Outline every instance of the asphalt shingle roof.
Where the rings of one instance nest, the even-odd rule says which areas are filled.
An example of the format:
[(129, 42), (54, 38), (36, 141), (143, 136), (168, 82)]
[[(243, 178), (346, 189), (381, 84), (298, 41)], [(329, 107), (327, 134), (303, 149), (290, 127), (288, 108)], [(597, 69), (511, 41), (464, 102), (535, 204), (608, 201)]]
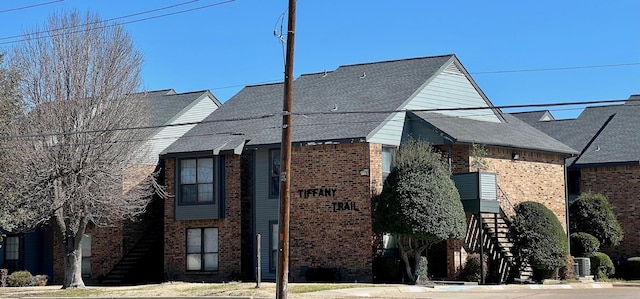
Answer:
[(632, 163), (636, 164), (640, 162), (640, 134), (636, 133), (640, 131), (640, 106), (634, 101), (629, 101), (623, 105), (614, 105), (587, 107), (576, 119), (539, 122), (530, 122), (531, 125), (573, 148), (581, 152), (579, 156), (571, 162), (576, 167), (598, 164), (623, 163)]
[[(294, 115), (293, 122), (293, 143), (298, 143), (353, 140), (362, 141), (383, 122), (393, 111), (398, 109), (419, 89), (451, 61), (456, 59), (454, 55), (426, 57), (342, 66), (334, 71), (303, 75), (294, 81), (294, 113), (303, 113)], [(245, 140), (247, 146), (267, 145), (280, 143), (281, 137), (282, 112), (284, 92), (284, 84), (279, 83), (245, 87), (205, 119), (162, 153), (194, 152), (236, 148)], [(567, 147), (540, 132), (530, 133), (537, 139), (529, 139), (531, 143), (524, 143), (519, 140), (511, 142), (515, 145), (562, 153), (573, 151)], [(476, 121), (479, 130), (485, 128), (484, 137), (489, 138), (495, 128), (488, 122)], [(504, 126), (518, 125), (521, 130), (524, 125), (527, 132), (536, 130), (514, 118)], [(445, 123), (438, 124), (444, 126), (452, 126), (460, 122), (454, 120), (451, 124)], [(458, 131), (451, 133), (466, 138)], [(517, 137), (515, 133), (507, 136)], [(359, 113), (343, 113), (356, 111)]]
[(144, 93), (143, 100), (149, 101), (147, 104), (150, 110), (151, 122), (151, 126), (159, 126), (165, 124), (193, 102), (201, 97), (208, 94), (218, 106), (221, 105), (213, 95), (212, 96), (208, 90), (176, 94), (174, 90), (169, 89), (165, 90), (152, 91)]
[[(295, 115), (293, 122), (293, 142), (309, 142), (366, 138), (389, 114), (376, 111), (397, 109), (405, 101), (443, 66), (453, 55), (438, 56), (361, 64), (338, 67), (335, 71), (303, 75), (294, 81), (294, 113), (309, 112), (309, 115)], [(284, 87), (283, 83), (247, 86), (226, 102), (201, 123), (188, 132), (185, 136), (168, 148), (165, 153), (197, 151), (206, 151), (219, 147), (230, 138), (237, 139), (242, 136), (248, 141), (247, 145), (262, 145), (279, 143), (281, 139), (281, 115), (283, 103)], [(361, 111), (362, 113), (342, 113), (347, 111)]]
[(569, 154), (577, 154), (578, 152), (568, 146), (540, 131), (535, 129), (519, 119), (511, 115), (504, 115), (505, 122), (500, 123), (486, 122), (464, 118), (449, 117), (438, 113), (424, 112), (414, 112), (413, 114), (449, 136), (457, 143), (474, 143), (514, 148), (530, 149), (539, 151)]

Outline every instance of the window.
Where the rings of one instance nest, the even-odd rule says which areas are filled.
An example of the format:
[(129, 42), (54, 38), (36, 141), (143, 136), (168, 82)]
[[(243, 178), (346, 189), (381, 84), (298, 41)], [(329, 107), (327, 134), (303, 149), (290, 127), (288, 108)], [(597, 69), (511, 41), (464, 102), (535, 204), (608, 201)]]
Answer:
[(576, 195), (580, 194), (580, 170), (569, 170), (568, 173), (567, 184), (568, 182), (568, 193), (572, 195)]
[(280, 184), (281, 160), (280, 150), (270, 150), (269, 155), (270, 155), (269, 162), (269, 198), (279, 198)]
[(277, 266), (278, 254), (279, 239), (278, 234), (278, 223), (275, 221), (269, 221), (270, 229), (270, 242), (269, 249), (270, 247), (269, 265), (269, 269), (271, 272), (275, 272)]
[(199, 159), (185, 159), (180, 161), (180, 204), (199, 204), (203, 203), (208, 204), (215, 204), (214, 187), (214, 167), (213, 158), (201, 158)]
[(21, 259), (20, 252), (21, 252), (20, 247), (20, 236), (7, 236), (5, 239), (4, 250), (5, 254), (4, 259), (5, 257), (5, 265), (4, 267), (9, 269), (16, 270), (20, 267), (20, 257)]
[(395, 147), (391, 147), (383, 146), (382, 149), (382, 178), (384, 182), (389, 175), (393, 167), (395, 156), (396, 149)]
[(218, 266), (219, 249), (218, 246), (218, 228), (195, 228), (191, 229), (187, 229), (187, 271), (218, 271)]
[(89, 234), (85, 234), (82, 239), (81, 242), (80, 246), (82, 254), (81, 268), (81, 272), (82, 276), (90, 276), (91, 272), (91, 235)]

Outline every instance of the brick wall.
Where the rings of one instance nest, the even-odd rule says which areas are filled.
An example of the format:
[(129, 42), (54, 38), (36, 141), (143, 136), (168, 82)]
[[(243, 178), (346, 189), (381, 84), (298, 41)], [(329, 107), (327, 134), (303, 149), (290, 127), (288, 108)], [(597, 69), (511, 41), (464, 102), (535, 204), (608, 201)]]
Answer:
[(640, 256), (640, 230), (640, 166), (634, 166), (603, 167), (597, 168), (585, 168), (581, 169), (581, 192), (589, 191), (604, 194), (609, 200), (623, 228), (625, 234), (624, 238), (619, 246), (615, 248), (602, 248), (602, 251), (607, 253), (614, 259), (626, 258), (636, 256)]
[[(382, 148), (378, 145), (370, 145), (366, 143), (354, 143), (352, 144), (326, 145), (295, 147), (292, 152), (291, 216), (290, 233), (290, 276), (292, 281), (302, 279), (300, 271), (302, 267), (319, 267), (340, 268), (343, 280), (371, 281), (372, 248), (371, 205), (371, 181), (381, 181), (381, 168), (378, 157), (372, 158), (371, 154), (379, 155)], [(303, 192), (301, 196), (300, 190), (322, 190), (324, 195)], [(360, 175), (363, 169), (369, 169), (371, 175)]]
[[(487, 154), (484, 159), (488, 167), (485, 171), (496, 173), (498, 186), (506, 196), (499, 196), (500, 204), (508, 215), (513, 213), (511, 206), (526, 201), (533, 201), (540, 202), (554, 212), (566, 231), (566, 209), (565, 198), (564, 157), (561, 155), (509, 149), (486, 147)], [(478, 170), (473, 166), (476, 158), (472, 156), (472, 147), (467, 145), (453, 145), (451, 149), (452, 173), (461, 173)], [(467, 251), (460, 241), (447, 241), (447, 272), (450, 277), (457, 276), (465, 261)], [(442, 146), (437, 149), (447, 154), (448, 148)], [(518, 153), (519, 159), (513, 161), (512, 157), (513, 153)], [(467, 213), (468, 224), (470, 219)]]
[[(141, 233), (144, 232), (144, 223), (137, 221), (127, 221), (127, 227), (121, 224), (108, 227), (96, 227), (88, 226), (85, 233), (91, 235), (91, 272), (90, 276), (84, 278), (86, 284), (94, 284), (98, 281), (100, 277), (110, 272), (113, 268), (122, 258), (124, 253), (141, 237)], [(123, 192), (126, 192), (137, 186), (154, 171), (156, 167), (151, 165), (134, 165), (127, 168), (124, 173), (123, 188)], [(53, 268), (53, 283), (62, 283), (64, 271), (64, 262), (58, 237), (54, 235)]]
[[(240, 170), (241, 166), (240, 155), (225, 156), (225, 190), (226, 194), (225, 203), (225, 217), (221, 219), (177, 221), (174, 217), (175, 188), (174, 184), (175, 168), (175, 158), (165, 160), (165, 181), (166, 191), (170, 195), (165, 201), (165, 245), (164, 258), (165, 270), (170, 280), (197, 281), (230, 281), (239, 277), (241, 270), (241, 202), (240, 198), (241, 186)], [(186, 272), (186, 229), (191, 228), (203, 228), (205, 227), (217, 227), (219, 235), (219, 270), (214, 272)]]
[[(101, 276), (105, 275), (121, 260), (123, 253), (123, 225), (109, 227), (87, 227), (85, 234), (91, 234), (91, 273), (89, 277), (82, 277), (86, 284), (95, 284)], [(56, 234), (54, 237), (54, 247), (53, 255), (54, 259), (53, 272), (54, 277), (52, 283), (57, 284), (62, 284), (64, 277), (64, 263), (62, 250), (59, 238)]]
[[(488, 165), (487, 171), (496, 173), (498, 185), (513, 205), (526, 201), (535, 201), (543, 204), (555, 213), (566, 230), (565, 180), (564, 175), (564, 159), (562, 155), (510, 149), (488, 147), (485, 159)], [(453, 172), (468, 172), (474, 159), (471, 155), (471, 146), (456, 145), (452, 147)], [(512, 153), (519, 153), (519, 160), (512, 160)], [(509, 207), (503, 207), (506, 211)]]

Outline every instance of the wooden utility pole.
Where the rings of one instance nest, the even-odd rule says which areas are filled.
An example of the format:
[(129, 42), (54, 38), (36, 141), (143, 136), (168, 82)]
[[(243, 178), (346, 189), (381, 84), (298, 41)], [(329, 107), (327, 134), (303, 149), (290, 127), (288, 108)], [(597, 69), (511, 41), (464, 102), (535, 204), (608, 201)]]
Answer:
[(280, 202), (279, 219), (279, 243), (277, 275), (276, 281), (277, 287), (276, 299), (287, 299), (287, 291), (289, 267), (289, 232), (290, 210), (290, 183), (291, 173), (290, 169), (291, 163), (292, 116), (293, 102), (293, 70), (296, 0), (289, 0), (288, 13), (287, 38), (284, 83), (284, 98), (281, 150)]

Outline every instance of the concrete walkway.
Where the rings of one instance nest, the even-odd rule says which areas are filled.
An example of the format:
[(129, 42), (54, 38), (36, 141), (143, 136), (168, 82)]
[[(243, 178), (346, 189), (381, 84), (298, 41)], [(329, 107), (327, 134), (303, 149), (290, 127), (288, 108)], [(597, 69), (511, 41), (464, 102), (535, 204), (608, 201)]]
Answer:
[(592, 288), (596, 289), (609, 288), (613, 287), (612, 283), (595, 282), (591, 283), (541, 284), (522, 284), (500, 285), (445, 285), (423, 286), (398, 285), (380, 286), (365, 288), (337, 289), (310, 293), (313, 297), (322, 298), (361, 298), (365, 297), (370, 298), (426, 298), (430, 294), (448, 292), (461, 292), (465, 291), (484, 292), (482, 291), (490, 292), (516, 290), (556, 289), (585, 289)]

